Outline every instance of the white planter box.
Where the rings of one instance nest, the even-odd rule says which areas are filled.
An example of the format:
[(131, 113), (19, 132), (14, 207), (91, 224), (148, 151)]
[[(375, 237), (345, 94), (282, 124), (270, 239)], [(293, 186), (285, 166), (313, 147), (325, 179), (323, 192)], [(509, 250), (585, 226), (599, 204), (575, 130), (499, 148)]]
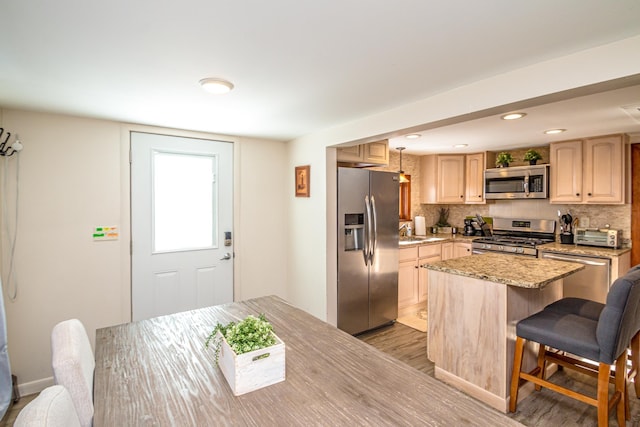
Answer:
[(270, 347), (238, 355), (232, 350), (224, 337), (218, 331), (218, 335), (222, 338), (218, 364), (233, 392), (237, 396), (280, 382), (285, 380), (285, 343), (274, 334), (276, 340), (276, 344)]

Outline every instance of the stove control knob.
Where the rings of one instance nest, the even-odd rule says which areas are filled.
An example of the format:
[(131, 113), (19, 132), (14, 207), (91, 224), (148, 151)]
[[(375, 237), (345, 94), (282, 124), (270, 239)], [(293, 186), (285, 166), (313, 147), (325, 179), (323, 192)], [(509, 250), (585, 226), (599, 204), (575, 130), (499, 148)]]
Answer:
[(501, 245), (496, 248), (500, 251), (504, 251), (504, 246)]
[(524, 248), (516, 248), (516, 253), (520, 253), (523, 254), (524, 252)]

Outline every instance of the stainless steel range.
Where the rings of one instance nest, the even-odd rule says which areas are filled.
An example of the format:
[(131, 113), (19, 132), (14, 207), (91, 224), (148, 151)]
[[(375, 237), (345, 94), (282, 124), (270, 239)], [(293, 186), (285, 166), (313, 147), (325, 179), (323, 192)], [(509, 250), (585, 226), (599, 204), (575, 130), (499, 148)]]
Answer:
[(547, 243), (553, 242), (555, 238), (556, 220), (527, 219), (493, 218), (493, 235), (489, 237), (480, 237), (472, 241), (472, 254), (478, 254), (489, 252), (497, 252), (536, 257), (538, 256), (538, 246)]

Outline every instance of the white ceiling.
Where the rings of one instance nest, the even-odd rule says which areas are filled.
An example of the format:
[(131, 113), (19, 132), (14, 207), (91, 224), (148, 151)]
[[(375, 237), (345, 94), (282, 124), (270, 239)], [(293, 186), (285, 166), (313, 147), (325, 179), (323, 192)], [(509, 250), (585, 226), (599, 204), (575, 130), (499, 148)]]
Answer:
[[(640, 34), (640, 3), (636, 0), (540, 0), (525, 2), (498, 0), (470, 1), (381, 0), (319, 1), (282, 0), (262, 1), (182, 0), (117, 0), (102, 2), (87, 0), (3, 0), (0, 5), (0, 106), (61, 113), (224, 134), (287, 140), (404, 105), (490, 76)], [(538, 144), (541, 130), (556, 126), (599, 135), (595, 124), (603, 121), (601, 114), (620, 132), (639, 124), (628, 116), (615, 118), (610, 110), (596, 112), (596, 103), (590, 113), (563, 104), (550, 115), (541, 108), (529, 109), (527, 118), (516, 123), (478, 120), (454, 128), (450, 137), (446, 129), (433, 130), (423, 138), (431, 150), (435, 144), (453, 145), (454, 138), (474, 144), (474, 150), (493, 144)], [(231, 93), (217, 97), (202, 91), (197, 82), (204, 77), (223, 77), (236, 85)], [(635, 89), (607, 102), (609, 107), (640, 103), (640, 92)], [(531, 126), (536, 136), (505, 132), (506, 127)]]

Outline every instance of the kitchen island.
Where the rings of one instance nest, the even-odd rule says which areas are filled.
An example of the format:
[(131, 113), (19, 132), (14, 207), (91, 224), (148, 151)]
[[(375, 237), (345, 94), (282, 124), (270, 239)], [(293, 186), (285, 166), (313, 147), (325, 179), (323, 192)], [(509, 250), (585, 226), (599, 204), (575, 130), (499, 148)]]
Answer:
[[(518, 321), (540, 310), (550, 303), (562, 297), (562, 279), (585, 267), (578, 264), (505, 254), (486, 253), (481, 255), (452, 259), (424, 265), (428, 270), (428, 358), (435, 363), (435, 377), (503, 412), (507, 412), (509, 396), (509, 384), (512, 367), (515, 341), (515, 326)], [(535, 365), (537, 348), (532, 344), (527, 349), (523, 363), (524, 369), (532, 369)], [(527, 395), (527, 390), (523, 389), (520, 394), (521, 399)]]

